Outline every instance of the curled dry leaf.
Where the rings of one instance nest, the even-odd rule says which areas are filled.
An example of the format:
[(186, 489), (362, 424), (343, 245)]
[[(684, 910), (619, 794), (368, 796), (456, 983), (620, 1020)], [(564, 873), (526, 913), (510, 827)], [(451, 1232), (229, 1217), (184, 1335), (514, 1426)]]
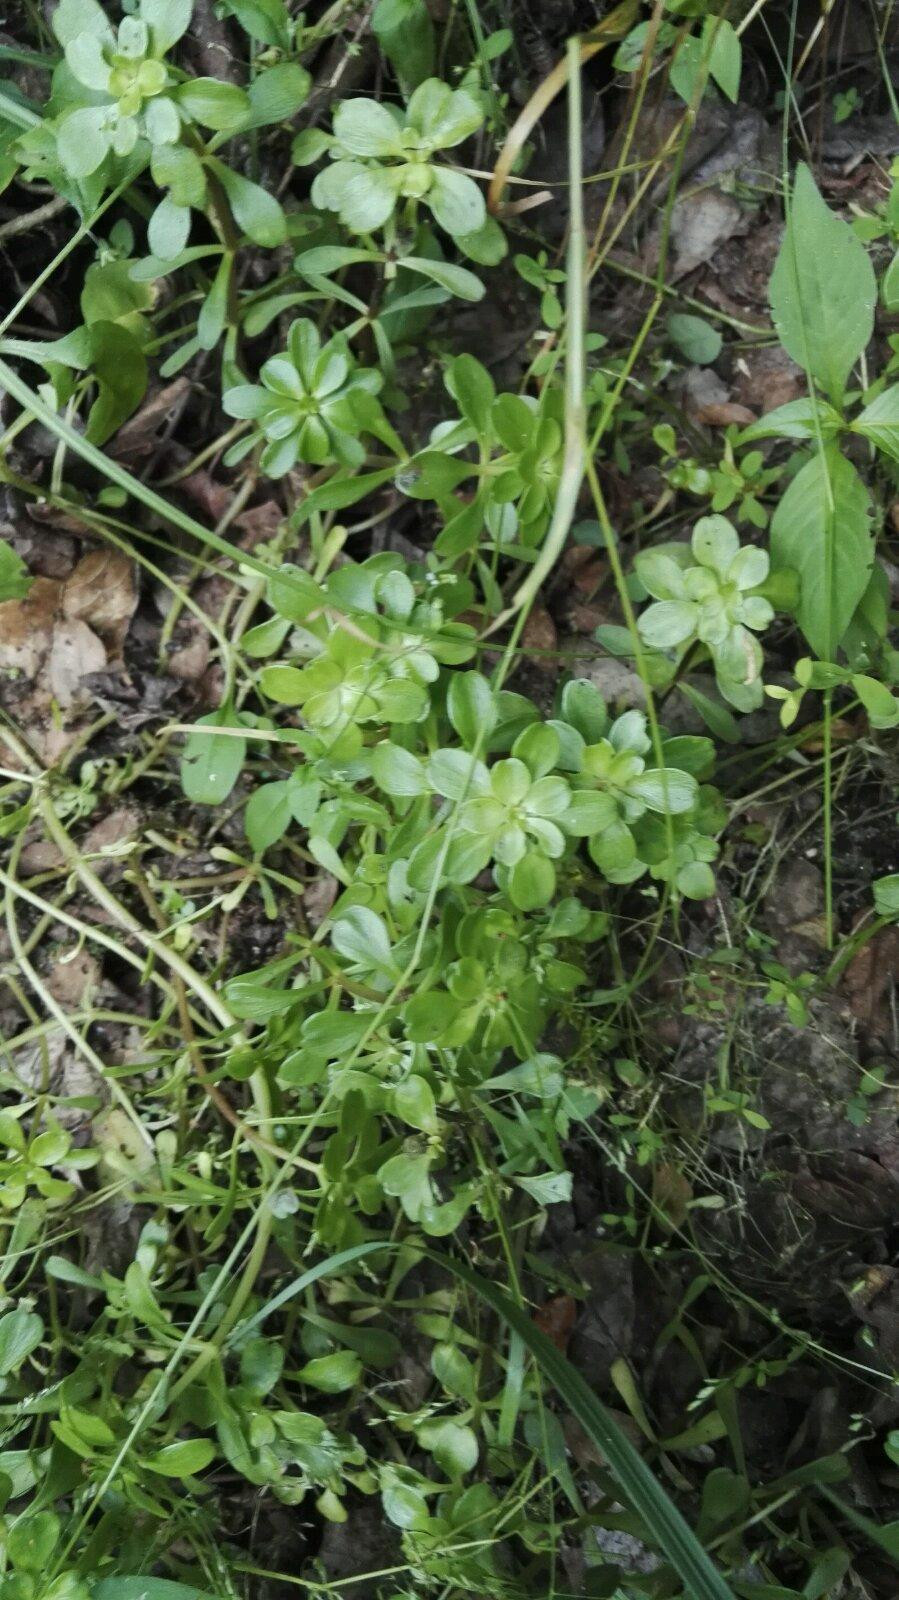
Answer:
[(538, 1308), (533, 1317), (534, 1323), (552, 1342), (563, 1354), (566, 1352), (569, 1338), (577, 1316), (577, 1303), (571, 1295), (562, 1294), (553, 1297)]
[(62, 593), (62, 608), (64, 616), (87, 622), (104, 643), (112, 661), (120, 657), (127, 630), (136, 608), (138, 596), (134, 580), (133, 562), (119, 550), (99, 549), (84, 556), (64, 586)]
[(532, 610), (522, 632), (522, 648), (534, 667), (555, 677), (558, 671), (558, 665), (555, 654), (557, 650), (558, 638), (555, 624), (547, 609), (536, 605)]

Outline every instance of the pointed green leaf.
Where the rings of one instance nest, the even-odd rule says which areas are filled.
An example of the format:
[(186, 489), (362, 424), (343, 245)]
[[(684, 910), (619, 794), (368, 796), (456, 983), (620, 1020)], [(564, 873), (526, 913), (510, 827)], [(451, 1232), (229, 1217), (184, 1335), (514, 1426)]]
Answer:
[(807, 166), (798, 165), (785, 235), (771, 278), (769, 296), (777, 333), (788, 354), (809, 372), (836, 404), (840, 402), (849, 373), (871, 338), (876, 298), (876, 279), (867, 251), (848, 223), (839, 218), (825, 203)]

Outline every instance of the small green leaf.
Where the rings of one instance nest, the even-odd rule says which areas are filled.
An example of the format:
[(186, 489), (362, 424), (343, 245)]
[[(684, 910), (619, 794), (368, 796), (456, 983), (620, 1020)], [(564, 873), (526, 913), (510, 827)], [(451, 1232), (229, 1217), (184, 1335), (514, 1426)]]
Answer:
[(899, 385), (893, 385), (884, 390), (859, 413), (852, 424), (852, 431), (872, 441), (878, 449), (895, 461), (899, 461)]
[(723, 344), (721, 333), (705, 319), (690, 314), (672, 313), (668, 318), (667, 324), (670, 337), (685, 357), (691, 362), (702, 365), (714, 362), (720, 353)]
[(197, 340), (201, 349), (210, 350), (216, 345), (228, 321), (228, 307), (233, 259), (232, 254), (228, 253), (223, 256), (210, 289), (201, 307), (197, 323)]
[(377, 0), (371, 19), (371, 27), (381, 49), (396, 71), (405, 90), (413, 89), (431, 74), (435, 65), (436, 46), (434, 26), (425, 0)]
[(245, 810), (245, 824), (247, 836), (254, 851), (261, 853), (270, 848), (282, 838), (292, 818), (291, 797), (291, 785), (289, 780), (278, 780), (259, 787), (251, 797)]
[(205, 1469), (215, 1457), (215, 1448), (210, 1440), (198, 1438), (189, 1440), (177, 1441), (165, 1446), (155, 1454), (142, 1460), (144, 1467), (157, 1474), (167, 1477), (183, 1479)]
[(480, 674), (474, 671), (454, 673), (451, 678), (447, 699), (447, 711), (453, 727), (468, 750), (472, 750), (478, 743), (483, 749), (496, 722), (497, 713), (495, 697), (488, 681)]
[(233, 131), (244, 123), (250, 110), (250, 102), (246, 93), (235, 85), (214, 78), (190, 78), (178, 87), (176, 94), (178, 105), (190, 118), (215, 131), (226, 132)]
[(899, 919), (899, 874), (890, 874), (874, 881), (873, 888), (875, 905), (878, 915), (894, 920)]
[(376, 784), (386, 793), (396, 797), (412, 797), (430, 792), (428, 783), (419, 759), (409, 751), (389, 741), (384, 740), (374, 747), (371, 756), (372, 775)]
[(899, 699), (886, 685), (867, 675), (857, 674), (852, 677), (852, 684), (867, 712), (873, 728), (890, 728), (899, 724)]
[(475, 274), (455, 264), (414, 256), (405, 256), (398, 261), (398, 266), (426, 277), (430, 279), (456, 297), (468, 302), (476, 302), (482, 299), (485, 293), (485, 286)]
[(17, 1308), (0, 1316), (0, 1377), (17, 1371), (31, 1352), (41, 1343), (44, 1331), (43, 1321), (36, 1313)]
[(308, 97), (311, 80), (308, 71), (298, 63), (285, 61), (262, 70), (248, 86), (250, 113), (242, 131), (285, 122), (296, 114)]
[(33, 581), (23, 561), (5, 540), (0, 539), (0, 602), (23, 598), (28, 592)]
[(413, 1074), (399, 1083), (394, 1090), (393, 1097), (394, 1110), (401, 1119), (410, 1126), (426, 1132), (434, 1132), (437, 1126), (436, 1106), (433, 1092), (426, 1079)]
[(236, 223), (243, 233), (255, 243), (265, 248), (275, 248), (286, 239), (286, 220), (282, 207), (274, 195), (224, 164), (210, 159), (209, 163), (218, 177), (225, 192)]
[[(222, 803), (229, 795), (242, 769), (246, 754), (246, 740), (238, 734), (194, 732), (187, 739), (181, 764), (181, 780), (185, 795), (192, 803), (213, 805)], [(199, 719), (196, 728), (233, 728), (237, 720), (234, 709), (226, 706)]]
[(362, 1362), (353, 1351), (343, 1350), (311, 1359), (298, 1370), (296, 1376), (299, 1381), (326, 1393), (336, 1394), (345, 1392), (355, 1387), (362, 1374)]
[(707, 57), (709, 72), (721, 90), (731, 102), (736, 103), (739, 94), (742, 60), (742, 50), (739, 36), (733, 26), (726, 18), (709, 16), (705, 18), (702, 34), (702, 47)]
[(29, 1572), (39, 1572), (49, 1564), (59, 1537), (59, 1518), (50, 1511), (42, 1511), (19, 1518), (9, 1530), (7, 1537), (7, 1553), (14, 1567)]

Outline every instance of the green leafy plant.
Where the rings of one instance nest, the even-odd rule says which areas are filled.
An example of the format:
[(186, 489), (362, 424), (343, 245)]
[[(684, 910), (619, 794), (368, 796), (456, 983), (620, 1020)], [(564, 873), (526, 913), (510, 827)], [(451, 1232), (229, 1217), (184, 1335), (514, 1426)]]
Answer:
[(649, 647), (663, 649), (677, 648), (681, 660), (697, 646), (704, 647), (713, 660), (718, 687), (724, 698), (741, 710), (748, 711), (762, 703), (762, 650), (754, 634), (766, 628), (774, 616), (772, 604), (760, 591), (769, 573), (768, 553), (753, 546), (741, 547), (734, 527), (722, 516), (710, 516), (697, 522), (689, 546), (657, 547), (638, 556), (635, 564), (640, 581), (656, 601), (641, 613), (637, 623), (641, 638)]
[(380, 420), (379, 408), (371, 403), (366, 407), (355, 403), (360, 396), (374, 397), (382, 385), (381, 375), (374, 369), (360, 368), (338, 337), (323, 345), (314, 323), (307, 319), (295, 320), (289, 332), (286, 353), (269, 358), (260, 371), (260, 385), (238, 385), (224, 392), (223, 405), (228, 415), (257, 424), (247, 446), (265, 440), (259, 466), (272, 477), (282, 476), (299, 461), (320, 465), (335, 462), (345, 466), (359, 466), (366, 454), (358, 436)]
[(368, 234), (386, 226), (398, 211), (406, 227), (413, 223), (419, 206), (425, 207), (443, 230), (458, 240), (479, 233), (486, 223), (485, 201), (476, 183), (466, 174), (435, 158), (439, 152), (459, 145), (482, 125), (483, 113), (477, 101), (464, 89), (454, 90), (436, 78), (428, 78), (415, 89), (405, 109), (368, 99), (344, 100), (334, 114), (332, 135), (301, 134), (293, 149), (294, 161), (312, 161), (327, 151), (331, 163), (318, 173), (311, 192), (315, 205), (338, 213), (345, 226), (355, 233)]

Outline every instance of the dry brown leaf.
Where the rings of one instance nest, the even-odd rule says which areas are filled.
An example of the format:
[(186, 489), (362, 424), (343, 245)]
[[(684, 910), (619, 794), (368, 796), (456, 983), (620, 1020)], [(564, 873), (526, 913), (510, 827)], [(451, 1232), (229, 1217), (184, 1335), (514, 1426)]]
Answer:
[(190, 380), (181, 376), (149, 396), (136, 414), (127, 421), (117, 432), (111, 444), (111, 453), (118, 457), (128, 456), (135, 457), (148, 455), (156, 447), (158, 431), (175, 408), (182, 403), (190, 391)]
[(564, 1354), (567, 1349), (569, 1338), (577, 1317), (577, 1303), (571, 1295), (562, 1294), (553, 1297), (538, 1308), (534, 1314), (532, 1319), (536, 1327)]
[(889, 1040), (893, 1027), (892, 1004), (893, 991), (899, 969), (899, 927), (893, 925), (882, 928), (858, 951), (843, 975), (842, 987), (853, 1014), (869, 1038)]
[(757, 420), (756, 415), (746, 407), (737, 403), (728, 401), (723, 403), (714, 403), (700, 408), (695, 415), (697, 420), (710, 426), (727, 427), (733, 424), (740, 426), (747, 426)]
[(96, 959), (87, 951), (76, 946), (57, 960), (45, 978), (46, 986), (51, 995), (65, 1011), (73, 1011), (83, 1006), (96, 991), (101, 981), (101, 968)]
[(259, 543), (273, 539), (279, 531), (285, 520), (284, 510), (275, 500), (269, 499), (244, 511), (235, 519), (234, 527), (241, 530), (239, 542), (241, 548), (251, 550)]
[(185, 629), (188, 635), (188, 642), (173, 650), (166, 660), (166, 669), (173, 677), (186, 682), (192, 682), (202, 677), (208, 666), (210, 655), (210, 638), (208, 630), (193, 618)]
[(336, 899), (340, 886), (337, 879), (327, 872), (320, 872), (305, 888), (303, 896), (303, 908), (310, 928), (315, 929), (322, 923), (330, 911)]
[(132, 561), (123, 552), (105, 548), (88, 553), (80, 562), (64, 586), (62, 594), (62, 610), (66, 617), (87, 622), (107, 647), (111, 661), (120, 658), (126, 634), (138, 600)]
[(59, 608), (61, 587), (57, 580), (36, 578), (26, 598), (0, 603), (0, 671), (6, 677), (31, 680), (36, 676), (50, 647), (54, 622)]
[(674, 276), (675, 281), (707, 262), (719, 246), (738, 231), (743, 220), (743, 213), (738, 203), (730, 196), (715, 188), (707, 188), (680, 198), (672, 210), (671, 234), (676, 254)]
[(678, 1167), (668, 1162), (661, 1162), (653, 1169), (652, 1198), (657, 1211), (657, 1220), (665, 1227), (673, 1231), (683, 1226), (693, 1194), (692, 1186)]
[(80, 682), (86, 675), (103, 670), (107, 663), (106, 650), (101, 640), (85, 622), (78, 620), (61, 620), (54, 626), (51, 647), (45, 670), (46, 685), (51, 696), (64, 711), (72, 709), (80, 699)]
[(556, 626), (550, 614), (543, 607), (534, 606), (523, 629), (521, 639), (522, 649), (529, 657), (533, 666), (544, 673), (557, 674), (558, 666), (555, 656), (558, 642)]

